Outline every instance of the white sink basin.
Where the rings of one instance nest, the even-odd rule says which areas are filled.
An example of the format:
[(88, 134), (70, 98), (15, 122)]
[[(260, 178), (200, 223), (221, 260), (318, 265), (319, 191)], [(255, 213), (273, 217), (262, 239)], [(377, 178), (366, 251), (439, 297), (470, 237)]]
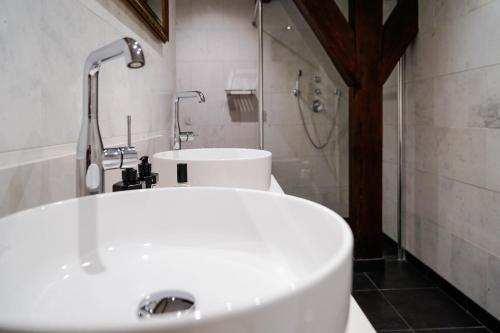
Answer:
[(210, 148), (206, 149), (191, 149), (172, 151), (167, 151), (158, 153), (153, 156), (153, 169), (160, 174), (158, 186), (163, 187), (177, 186), (177, 163), (187, 163), (189, 185), (194, 186), (208, 186), (227, 187), (246, 188), (264, 190), (268, 190), (270, 185), (271, 177), (271, 172), (272, 154), (267, 151), (252, 149), (228, 148)]
[[(259, 333), (344, 333), (348, 313), (351, 278), (351, 258), (353, 241), (350, 229), (340, 216), (323, 206), (295, 197), (260, 191), (220, 188), (166, 188), (124, 192), (75, 199), (32, 209), (0, 219), (0, 332), (94, 332)], [(138, 318), (137, 311), (141, 300), (154, 292), (172, 290), (190, 293), (195, 297), (195, 308), (181, 313), (162, 314), (148, 318)]]

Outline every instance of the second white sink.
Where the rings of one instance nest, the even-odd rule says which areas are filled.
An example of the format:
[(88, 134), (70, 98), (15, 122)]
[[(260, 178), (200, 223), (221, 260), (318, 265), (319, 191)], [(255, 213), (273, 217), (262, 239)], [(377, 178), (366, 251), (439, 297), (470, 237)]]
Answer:
[(245, 188), (263, 190), (268, 190), (270, 185), (271, 177), (271, 170), (272, 154), (268, 151), (252, 149), (228, 148), (210, 148), (206, 149), (191, 149), (161, 152), (153, 155), (153, 167), (155, 171), (159, 173), (159, 181), (158, 186), (163, 187), (177, 186), (177, 164), (182, 163), (186, 163), (188, 172), (188, 181), (190, 186), (205, 186), (228, 187)]

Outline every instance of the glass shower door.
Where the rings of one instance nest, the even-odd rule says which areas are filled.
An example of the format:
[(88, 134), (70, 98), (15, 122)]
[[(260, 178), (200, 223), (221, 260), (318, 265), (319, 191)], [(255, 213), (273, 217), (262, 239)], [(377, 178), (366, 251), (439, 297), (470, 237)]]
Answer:
[(273, 152), (273, 174), (286, 193), (315, 201), (336, 211), (344, 217), (348, 217), (348, 89), (318, 41), (296, 8), (292, 1), (272, 1), (263, 5), (264, 99), (265, 122), (264, 129), (264, 148)]

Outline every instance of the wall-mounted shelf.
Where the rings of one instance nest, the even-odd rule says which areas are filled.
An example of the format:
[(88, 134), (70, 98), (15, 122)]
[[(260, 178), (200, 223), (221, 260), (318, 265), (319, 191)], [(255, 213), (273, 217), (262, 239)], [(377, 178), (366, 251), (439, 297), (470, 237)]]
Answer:
[(256, 89), (226, 89), (226, 93), (230, 115), (232, 120), (238, 122), (252, 122), (257, 121), (257, 104)]

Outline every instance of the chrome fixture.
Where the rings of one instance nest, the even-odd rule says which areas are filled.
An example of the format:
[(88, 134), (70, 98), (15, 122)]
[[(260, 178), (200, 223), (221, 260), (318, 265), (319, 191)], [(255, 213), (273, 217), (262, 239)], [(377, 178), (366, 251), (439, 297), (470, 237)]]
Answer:
[[(302, 77), (303, 73), (300, 68), (297, 73), (297, 78), (295, 83), (295, 87), (292, 91), (292, 94), (297, 98), (297, 104), (304, 129), (310, 142), (316, 149), (320, 150), (326, 147), (330, 141), (333, 134), (335, 128), (336, 120), (340, 107), (340, 100), (342, 95), (341, 90), (337, 88), (334, 93), (337, 97), (336, 113), (333, 116), (331, 122), (331, 126), (326, 138), (325, 142), (321, 143), (321, 142), (316, 143), (307, 126), (306, 123), (301, 104), (301, 98), (300, 81)], [(321, 89), (315, 89), (314, 92), (315, 97), (312, 105), (311, 110), (315, 113), (320, 113), (325, 111), (324, 105), (318, 97), (322, 94)], [(317, 84), (321, 82), (321, 76), (313, 76), (313, 82)]]
[(179, 109), (180, 99), (187, 99), (198, 98), (199, 103), (205, 103), (205, 98), (204, 94), (200, 91), (185, 91), (176, 93), (173, 97), (174, 102), (173, 109), (173, 141), (172, 150), (180, 150), (182, 147), (182, 142), (193, 141), (195, 136), (194, 132), (188, 131), (182, 131), (180, 125)]
[(258, 80), (259, 84), (258, 91), (258, 115), (259, 147), (262, 151), (264, 148), (264, 73), (263, 62), (264, 58), (263, 51), (263, 36), (264, 32), (263, 27), (263, 5), (262, 0), (256, 0), (254, 10), (252, 24), (257, 29), (258, 33)]
[(398, 163), (397, 176), (397, 205), (398, 203), (397, 212), (397, 232), (398, 254), (398, 260), (405, 260), (405, 251), (404, 246), (405, 246), (402, 211), (403, 211), (403, 174), (404, 152), (404, 123), (405, 89), (404, 85), (405, 79), (405, 55), (403, 54), (397, 65), (397, 87), (398, 119), (398, 135), (397, 158)]
[(300, 93), (300, 89), (299, 84), (301, 76), (302, 78), (302, 74), (303, 74), (301, 69), (299, 69), (297, 73), (297, 81), (296, 79), (294, 90), (293, 88), (292, 93), (295, 97), (299, 97)]
[(137, 314), (139, 318), (148, 318), (157, 315), (172, 313), (174, 313), (179, 316), (183, 312), (194, 309), (195, 301), (194, 296), (189, 293), (181, 291), (161, 291), (153, 294), (149, 295), (139, 304), (139, 308)]
[(324, 109), (323, 103), (318, 99), (316, 99), (313, 101), (312, 110), (313, 112), (318, 113), (322, 112)]
[(98, 121), (98, 80), (100, 67), (105, 62), (123, 55), (128, 68), (134, 69), (143, 67), (145, 63), (143, 51), (138, 42), (131, 38), (125, 37), (90, 53), (86, 60), (84, 68), (83, 97), (83, 112), (82, 123), (76, 153), (76, 195), (81, 196), (100, 193), (104, 193), (104, 182), (105, 170), (136, 167), (138, 162), (136, 149), (132, 147), (104, 148)]
[(259, 134), (259, 147), (262, 151), (264, 148), (264, 67), (263, 63), (264, 59), (263, 50), (263, 32), (264, 34), (263, 25), (263, 15), (262, 0), (257, 0), (257, 10), (256, 10), (258, 18), (258, 61), (259, 71), (258, 78), (259, 82), (258, 93), (258, 112)]

